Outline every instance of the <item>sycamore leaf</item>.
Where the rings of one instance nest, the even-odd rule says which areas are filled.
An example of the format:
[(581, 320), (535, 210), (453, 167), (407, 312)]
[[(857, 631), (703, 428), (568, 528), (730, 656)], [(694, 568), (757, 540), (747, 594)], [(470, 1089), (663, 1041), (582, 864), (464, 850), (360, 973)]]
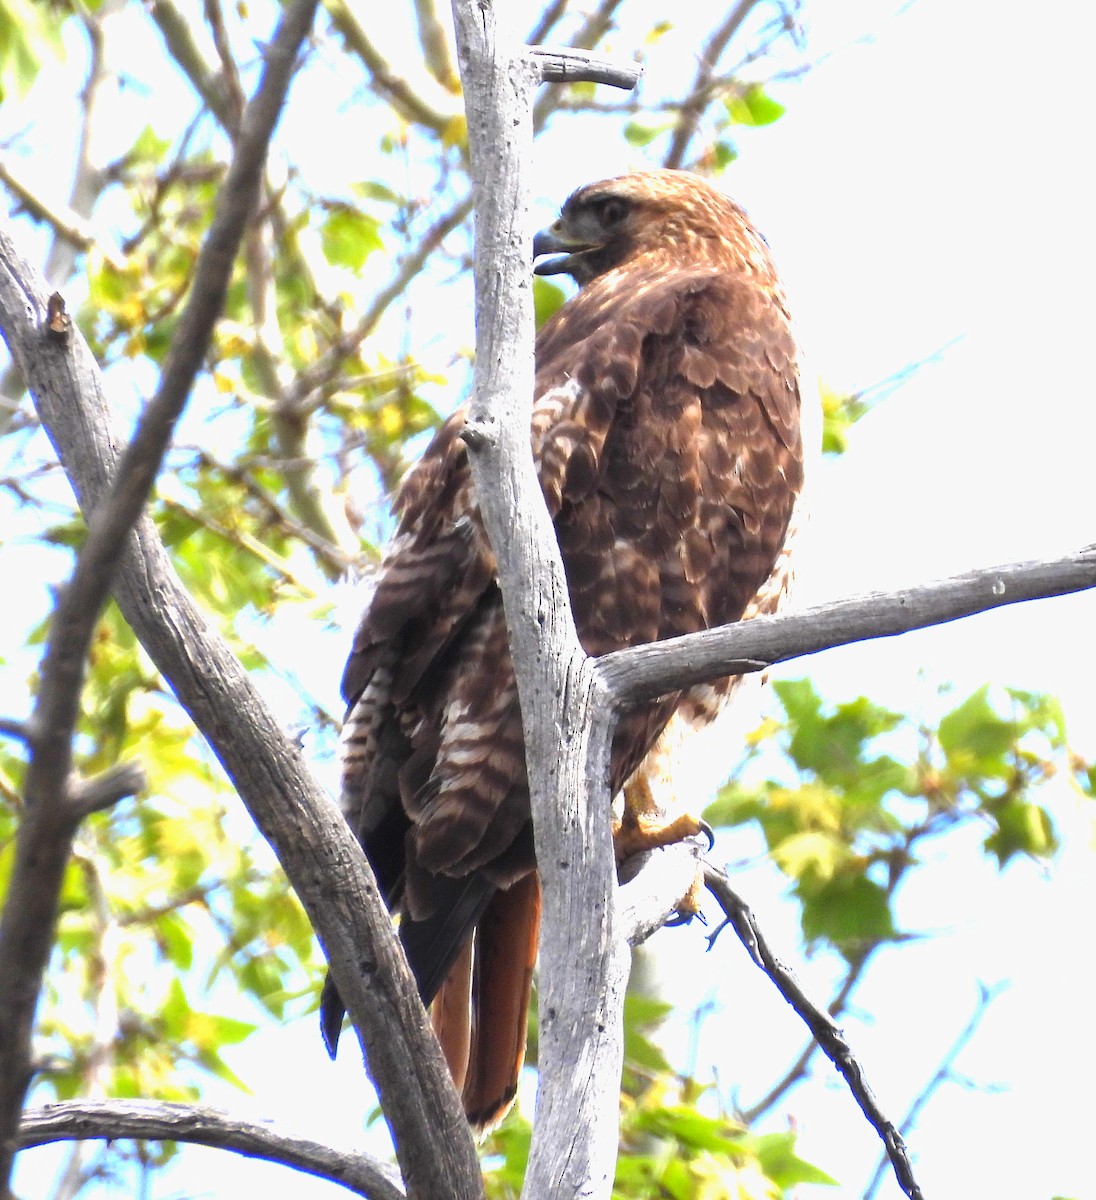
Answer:
[(745, 91), (729, 97), (725, 100), (725, 106), (732, 123), (750, 126), (762, 126), (770, 124), (779, 119), (786, 111), (784, 106), (767, 95), (760, 83), (748, 87)]
[(347, 206), (339, 206), (328, 213), (320, 228), (321, 243), (325, 257), (334, 266), (342, 266), (356, 272), (362, 268), (370, 254), (384, 247), (379, 231), (379, 222), (370, 215)]

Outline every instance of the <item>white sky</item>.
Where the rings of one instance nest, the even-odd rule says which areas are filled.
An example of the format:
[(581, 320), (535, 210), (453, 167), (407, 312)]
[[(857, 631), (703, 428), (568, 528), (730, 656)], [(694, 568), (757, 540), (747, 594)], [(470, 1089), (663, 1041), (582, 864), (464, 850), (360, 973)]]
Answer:
[[(894, 5), (865, 2), (808, 6), (814, 53), (845, 46), (800, 82), (777, 91), (789, 110), (777, 125), (741, 136), (742, 156), (725, 179), (767, 235), (790, 282), (805, 342), (820, 373), (834, 387), (863, 388), (959, 337), (960, 341), (853, 430), (850, 453), (821, 472), (811, 552), (800, 567), (804, 600), (915, 581), (998, 560), (1039, 555), (1096, 541), (1092, 471), (1096, 418), (1090, 363), (1096, 250), (1092, 216), (1092, 10), (1078, 2), (1049, 7), (922, 0), (893, 17)], [(1096, 903), (1089, 814), (1063, 801), (1063, 820), (1077, 841), (1049, 878), (1031, 864), (1015, 863), (1000, 880), (971, 837), (909, 887), (899, 903), (903, 926), (946, 935), (882, 956), (844, 1025), (889, 1113), (900, 1117), (974, 1007), (978, 981), (1013, 980), (958, 1064), (965, 1075), (1002, 1087), (993, 1094), (945, 1086), (910, 1137), (920, 1182), (932, 1200), (982, 1195), (1004, 1200), (1096, 1195), (1090, 1145), (1096, 1049), (1089, 1000), (1096, 959), (1085, 930)], [(835, 700), (863, 693), (900, 709), (930, 701), (933, 684), (953, 679), (961, 695), (989, 679), (1063, 695), (1074, 743), (1096, 755), (1096, 707), (1091, 688), (1096, 597), (1032, 605), (907, 638), (832, 653), (789, 672), (810, 674)], [(771, 988), (727, 939), (708, 957), (697, 933), (660, 934), (674, 979), (699, 1000), (718, 984), (729, 1009), (705, 1027), (705, 1049), (719, 1054), (722, 1080), (740, 1079), (746, 1104), (798, 1054), (802, 1036)], [(367, 1102), (350, 1044), (335, 1069), (326, 1064), (310, 1019), (232, 1057), (237, 1069), (256, 1082), (255, 1108), (321, 1134), (353, 1139)], [(804, 1155), (843, 1181), (821, 1195), (858, 1196), (875, 1166), (877, 1139), (826, 1069), (792, 1101)], [(187, 1150), (183, 1167), (152, 1194), (226, 1198), (251, 1191), (303, 1200), (345, 1192), (211, 1151)], [(642, 164), (641, 152), (614, 139), (608, 126), (581, 146), (552, 133), (538, 145), (537, 188), (547, 215), (576, 184)], [(757, 870), (740, 881), (773, 940), (790, 953), (797, 940), (794, 915), (771, 874)], [(799, 973), (824, 997), (832, 971), (825, 963), (807, 963)], [(878, 1195), (899, 1196), (889, 1177)], [(720, 844), (727, 859), (747, 851)]]

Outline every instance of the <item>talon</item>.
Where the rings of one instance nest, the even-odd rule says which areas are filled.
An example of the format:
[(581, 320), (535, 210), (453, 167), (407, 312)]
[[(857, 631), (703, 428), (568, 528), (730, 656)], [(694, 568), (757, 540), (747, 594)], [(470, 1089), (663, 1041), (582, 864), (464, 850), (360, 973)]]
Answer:
[(714, 848), (716, 838), (712, 827), (705, 819), (698, 819), (699, 832), (704, 834), (708, 843), (705, 853), (710, 853)]
[[(640, 852), (678, 843), (705, 831), (705, 824), (689, 814), (682, 815), (667, 823), (646, 819), (626, 812), (624, 818), (614, 831), (614, 841), (618, 863)], [(709, 826), (706, 835), (711, 837)]]

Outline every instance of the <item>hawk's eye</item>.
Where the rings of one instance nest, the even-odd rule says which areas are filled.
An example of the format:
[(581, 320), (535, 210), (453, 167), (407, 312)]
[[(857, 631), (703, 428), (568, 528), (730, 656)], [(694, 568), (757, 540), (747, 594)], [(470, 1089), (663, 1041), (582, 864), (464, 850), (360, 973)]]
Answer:
[(626, 217), (628, 210), (628, 203), (620, 197), (608, 197), (599, 202), (596, 210), (599, 221), (605, 228), (610, 228), (619, 224)]

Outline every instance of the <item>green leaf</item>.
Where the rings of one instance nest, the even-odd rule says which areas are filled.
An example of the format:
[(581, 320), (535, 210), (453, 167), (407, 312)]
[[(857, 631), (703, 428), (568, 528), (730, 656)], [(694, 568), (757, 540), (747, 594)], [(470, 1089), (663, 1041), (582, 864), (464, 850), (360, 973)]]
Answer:
[(713, 142), (706, 157), (707, 164), (714, 173), (719, 174), (723, 172), (738, 159), (739, 151), (734, 144), (723, 139), (718, 139)]
[(671, 1067), (659, 1046), (645, 1034), (658, 1027), (670, 1013), (671, 1007), (661, 1001), (630, 991), (626, 994), (624, 1009), (624, 1061), (629, 1067), (651, 1074), (668, 1071)]
[(1058, 848), (1058, 841), (1049, 814), (1045, 808), (1018, 797), (1010, 797), (1003, 805), (991, 805), (991, 816), (998, 828), (986, 838), (984, 845), (987, 851), (995, 855), (1002, 867), (1016, 854), (1025, 854), (1033, 858), (1046, 858)]
[(636, 1128), (658, 1137), (671, 1139), (682, 1148), (697, 1151), (702, 1150), (727, 1155), (743, 1151), (744, 1144), (742, 1128), (724, 1119), (709, 1117), (685, 1106), (669, 1106), (638, 1113), (635, 1120)]
[(371, 253), (384, 247), (379, 231), (379, 223), (374, 217), (348, 206), (339, 206), (329, 213), (320, 228), (321, 243), (325, 257), (332, 265), (346, 267), (353, 271), (360, 270)]
[(624, 138), (629, 144), (638, 148), (643, 148), (674, 127), (674, 122), (665, 121), (652, 123), (636, 120), (628, 122), (624, 129)]
[(947, 758), (949, 768), (954, 772), (966, 774), (977, 773), (994, 777), (1004, 777), (1010, 772), (1006, 757), (1015, 744), (1021, 730), (1016, 722), (1003, 718), (992, 706), (989, 699), (989, 688), (985, 685), (941, 720), (938, 732), (939, 743)]
[(820, 381), (819, 388), (823, 419), (823, 437), (822, 448), (824, 454), (837, 455), (844, 453), (848, 447), (848, 434), (853, 427), (872, 407), (857, 394), (837, 393)]
[(386, 185), (376, 180), (369, 180), (352, 183), (351, 188), (354, 193), (362, 198), (396, 206), (403, 206), (406, 202), (405, 198)]
[(765, 1173), (780, 1188), (785, 1191), (799, 1184), (808, 1183), (829, 1186), (837, 1186), (837, 1181), (819, 1168), (797, 1156), (795, 1152), (796, 1137), (793, 1132), (762, 1135), (753, 1139), (753, 1148)]
[(188, 1023), (192, 1010), (181, 981), (177, 977), (170, 981), (168, 993), (160, 1009), (165, 1031), (173, 1040), (180, 1040), (186, 1035)]
[(167, 959), (180, 971), (188, 971), (194, 963), (193, 932), (182, 915), (175, 910), (163, 914), (155, 924), (155, 935), (162, 951)]
[(133, 143), (128, 156), (131, 162), (141, 162), (156, 165), (163, 161), (171, 146), (170, 140), (158, 136), (151, 125), (146, 125)]
[(25, 96), (37, 77), (44, 60), (47, 56), (59, 59), (63, 56), (60, 22), (48, 5), (27, 0), (4, 0), (0, 5), (0, 97), (9, 98), (12, 93), (17, 97)]
[(564, 291), (557, 285), (540, 276), (534, 276), (533, 283), (533, 295), (536, 327), (539, 329), (564, 303), (566, 298)]
[(786, 111), (784, 106), (767, 95), (760, 84), (754, 84), (739, 94), (726, 98), (725, 106), (732, 123), (749, 126), (762, 126), (770, 124), (779, 119)]
[(812, 770), (826, 783), (852, 785), (861, 772), (866, 746), (870, 740), (897, 727), (902, 720), (901, 716), (877, 705), (863, 697), (841, 704), (831, 713), (823, 713), (821, 699), (808, 679), (776, 683), (777, 693), (789, 717), (793, 732), (788, 751), (800, 769)]
[(809, 941), (828, 940), (844, 953), (853, 952), (868, 944), (895, 940), (897, 936), (886, 890), (862, 873), (847, 871), (836, 874), (819, 886), (799, 889), (804, 896), (802, 923), (804, 935)]

